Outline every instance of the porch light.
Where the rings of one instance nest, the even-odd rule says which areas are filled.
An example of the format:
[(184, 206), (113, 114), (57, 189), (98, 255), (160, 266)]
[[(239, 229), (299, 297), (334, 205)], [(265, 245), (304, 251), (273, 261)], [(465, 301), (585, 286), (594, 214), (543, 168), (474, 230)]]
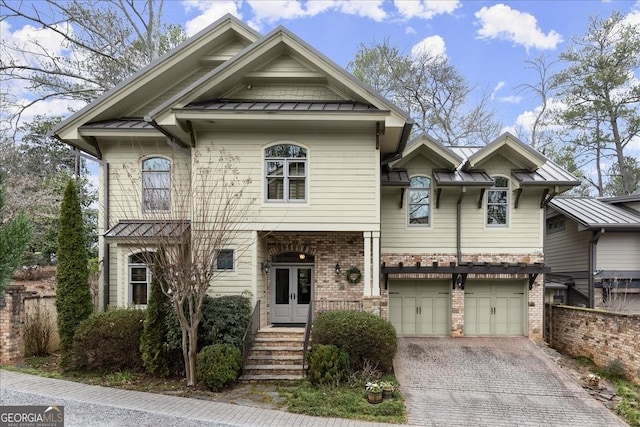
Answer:
[(336, 275), (340, 275), (341, 271), (341, 267), (338, 261), (335, 266), (335, 269)]
[(307, 256), (303, 253), (301, 253), (298, 255), (300, 260), (304, 260), (306, 257)]
[(459, 289), (462, 288), (463, 278), (462, 280), (462, 275), (458, 274), (456, 280), (456, 284)]
[(271, 266), (271, 263), (268, 261), (270, 260), (264, 260), (262, 263), (262, 268), (265, 274), (268, 274)]

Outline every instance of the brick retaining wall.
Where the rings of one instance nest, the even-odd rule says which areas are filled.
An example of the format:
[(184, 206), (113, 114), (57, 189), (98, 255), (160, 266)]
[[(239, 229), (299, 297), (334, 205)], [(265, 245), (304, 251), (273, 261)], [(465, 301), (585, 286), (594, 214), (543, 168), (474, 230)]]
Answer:
[(4, 296), (0, 296), (0, 364), (14, 364), (23, 360), (24, 356), (24, 344), (22, 327), (25, 319), (24, 300), (26, 291), (24, 286), (20, 285), (11, 285), (6, 287), (6, 292)]
[(550, 346), (560, 352), (574, 357), (581, 356), (588, 357), (600, 367), (606, 367), (610, 361), (620, 359), (630, 379), (640, 384), (640, 315), (621, 314), (592, 309), (546, 304), (546, 338)]

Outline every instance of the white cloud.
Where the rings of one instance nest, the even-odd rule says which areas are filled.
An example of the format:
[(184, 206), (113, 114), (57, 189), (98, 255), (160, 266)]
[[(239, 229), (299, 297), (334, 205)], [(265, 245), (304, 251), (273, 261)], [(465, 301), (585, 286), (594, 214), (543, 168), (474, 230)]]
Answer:
[(497, 84), (494, 88), (490, 96), (491, 99), (495, 99), (496, 94), (504, 87), (506, 83), (503, 81), (501, 81), (497, 83)]
[(457, 0), (394, 0), (394, 4), (399, 12), (404, 18), (409, 19), (413, 18), (430, 19), (440, 14), (452, 14), (457, 8), (461, 6), (461, 2)]
[(371, 19), (377, 22), (380, 22), (385, 19), (387, 15), (383, 8), (383, 0), (377, 0), (342, 1), (334, 0), (318, 0), (303, 2), (299, 0), (273, 0), (269, 1), (259, 0), (247, 0), (247, 4), (251, 7), (254, 17), (249, 23), (253, 27), (259, 29), (265, 24), (271, 24), (283, 20), (289, 20), (299, 18), (315, 16), (330, 11), (334, 11), (345, 14), (358, 16)]
[(415, 34), (417, 33), (415, 29), (411, 26), (407, 26), (405, 29), (405, 34)]
[(427, 37), (412, 47), (411, 51), (411, 55), (415, 57), (423, 55), (428, 55), (432, 57), (438, 57), (444, 59), (446, 58), (446, 47), (444, 39), (437, 35)]
[(497, 100), (498, 102), (512, 104), (518, 104), (521, 102), (522, 98), (521, 96), (514, 95), (510, 95), (508, 96), (498, 97)]
[(532, 15), (527, 13), (521, 12), (503, 4), (498, 4), (493, 6), (481, 8), (475, 15), (481, 28), (477, 32), (480, 39), (499, 39), (512, 41), (516, 44), (524, 46), (527, 50), (531, 48), (535, 48), (543, 50), (551, 49), (555, 49), (559, 43), (563, 41), (562, 36), (557, 32), (552, 30), (546, 34), (539, 28), (536, 18)]
[(227, 14), (231, 14), (242, 20), (242, 16), (239, 11), (238, 2), (234, 1), (219, 1), (213, 2), (205, 0), (183, 0), (183, 4), (187, 11), (194, 10), (201, 12), (199, 15), (185, 23), (185, 28), (186, 32), (189, 37), (197, 33), (223, 16)]

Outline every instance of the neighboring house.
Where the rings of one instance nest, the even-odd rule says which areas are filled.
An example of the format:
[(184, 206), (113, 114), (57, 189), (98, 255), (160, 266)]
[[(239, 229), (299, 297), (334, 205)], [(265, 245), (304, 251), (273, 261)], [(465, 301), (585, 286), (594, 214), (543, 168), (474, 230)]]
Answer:
[[(262, 306), (260, 326), (305, 324), (311, 303), (315, 312), (332, 309), (362, 309), (390, 319), (401, 335), (513, 335), (542, 337), (544, 256), (543, 251), (544, 206), (556, 195), (578, 184), (575, 178), (508, 133), (485, 147), (446, 147), (423, 135), (408, 143), (413, 120), (403, 111), (282, 27), (262, 37), (234, 17), (226, 16), (58, 125), (53, 132), (63, 141), (100, 160), (100, 258), (105, 262), (100, 297), (103, 306), (145, 306), (149, 291), (150, 273), (130, 239), (142, 230), (149, 235), (149, 251), (153, 251), (154, 233), (186, 233), (192, 218), (176, 217), (171, 229), (152, 227), (154, 212), (173, 213), (176, 194), (169, 182), (193, 183), (202, 165), (218, 160), (208, 149), (220, 147), (239, 157), (238, 166), (242, 178), (252, 178), (247, 197), (255, 198), (238, 239), (251, 244), (243, 251), (239, 242), (224, 249), (215, 261), (222, 273), (209, 289), (212, 295), (249, 293)], [(192, 201), (200, 194), (189, 194)]]
[(618, 310), (640, 312), (640, 194), (610, 198), (558, 198), (551, 201), (547, 209), (545, 252), (547, 263), (552, 269), (552, 274), (547, 276), (547, 288), (550, 294), (548, 300), (593, 308), (606, 307)]

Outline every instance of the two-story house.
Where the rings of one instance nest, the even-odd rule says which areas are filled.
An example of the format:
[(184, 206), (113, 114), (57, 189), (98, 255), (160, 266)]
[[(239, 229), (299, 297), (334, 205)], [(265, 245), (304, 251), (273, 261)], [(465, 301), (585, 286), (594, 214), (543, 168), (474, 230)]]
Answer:
[[(413, 121), (406, 113), (281, 26), (263, 37), (232, 16), (227, 15), (56, 126), (54, 133), (61, 140), (98, 159), (100, 166), (100, 256), (104, 264), (100, 299), (104, 307), (145, 305), (151, 277), (132, 239), (141, 235), (149, 237), (149, 252), (160, 233), (196, 233), (196, 218), (177, 212), (176, 199), (195, 204), (202, 194), (178, 194), (176, 182), (194, 190), (203, 169), (217, 161), (216, 148), (237, 155), (237, 169), (242, 179), (251, 178), (245, 195), (253, 200), (236, 241), (223, 248), (216, 262), (222, 272), (209, 288), (212, 295), (247, 293), (262, 306), (260, 325), (298, 325), (306, 322), (311, 302), (315, 311), (334, 309), (361, 309), (389, 318), (401, 335), (514, 335), (540, 337), (542, 329), (544, 256), (544, 207), (556, 195), (577, 184), (575, 178), (508, 133), (484, 147), (446, 147), (424, 135), (409, 141)], [(153, 215), (173, 215), (174, 222), (159, 227)]]
[(547, 209), (545, 252), (548, 266), (552, 267), (552, 274), (547, 277), (548, 300), (555, 298), (559, 302), (593, 308), (605, 307), (630, 312), (640, 312), (640, 194), (609, 198), (559, 198), (552, 200)]

